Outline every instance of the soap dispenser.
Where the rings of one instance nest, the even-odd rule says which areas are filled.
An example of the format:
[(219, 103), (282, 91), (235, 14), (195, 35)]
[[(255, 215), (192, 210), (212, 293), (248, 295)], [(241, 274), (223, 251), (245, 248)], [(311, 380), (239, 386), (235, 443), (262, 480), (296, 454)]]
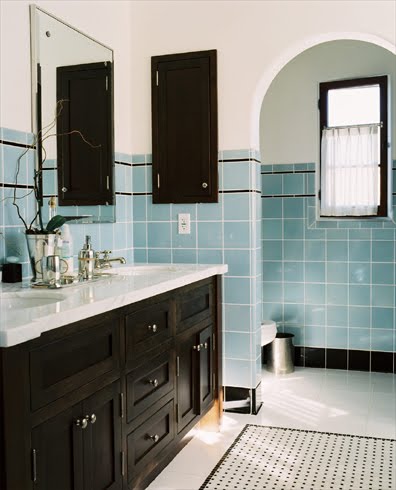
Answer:
[(91, 237), (87, 235), (85, 243), (82, 249), (80, 250), (78, 258), (79, 264), (79, 276), (84, 280), (93, 280), (94, 262), (94, 252), (91, 245)]

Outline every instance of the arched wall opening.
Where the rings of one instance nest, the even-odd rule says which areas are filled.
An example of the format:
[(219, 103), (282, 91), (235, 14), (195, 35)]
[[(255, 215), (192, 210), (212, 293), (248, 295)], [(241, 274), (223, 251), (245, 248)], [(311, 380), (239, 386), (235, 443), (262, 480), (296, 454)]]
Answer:
[[(373, 370), (377, 358), (391, 359), (396, 350), (395, 279), (392, 264), (395, 258), (394, 245), (396, 238), (396, 226), (392, 223), (378, 223), (334, 221), (325, 223), (315, 223), (315, 175), (319, 152), (319, 130), (316, 105), (317, 78), (312, 87), (311, 113), (312, 121), (311, 151), (314, 147), (317, 154), (306, 159), (296, 151), (288, 161), (282, 149), (269, 155), (262, 151), (262, 218), (261, 222), (262, 242), (262, 319), (276, 321), (283, 331), (293, 333), (298, 349), (296, 359), (299, 365), (348, 369), (350, 360), (356, 351), (366, 351), (369, 364), (360, 368)], [(370, 59), (375, 59), (375, 52), (384, 51), (385, 70), (377, 63), (374, 69), (382, 73), (368, 72), (364, 75), (389, 74), (391, 81), (391, 96), (393, 111), (393, 174), (396, 174), (395, 92), (396, 64), (392, 61), (396, 54), (395, 47), (386, 41), (367, 35), (355, 35), (338, 34), (323, 36), (316, 42), (307, 41), (289, 51), (265, 73), (255, 94), (260, 107), (254, 107), (252, 114), (258, 109), (252, 121), (254, 148), (260, 148), (260, 123), (265, 115), (266, 101), (276, 93), (279, 101), (280, 90), (272, 90), (282, 77), (290, 79), (292, 71), (289, 67), (296, 67), (298, 59), (304, 59), (305, 54), (332, 45), (355, 47), (367, 45), (370, 50)], [(281, 126), (282, 134), (276, 143), (277, 147), (288, 144), (288, 136), (295, 126)], [(319, 80), (325, 81), (362, 76), (348, 73), (334, 73), (334, 78)], [(307, 65), (302, 64), (297, 67), (303, 72)], [(309, 219), (313, 210), (313, 222)], [(271, 103), (272, 110), (278, 107)]]

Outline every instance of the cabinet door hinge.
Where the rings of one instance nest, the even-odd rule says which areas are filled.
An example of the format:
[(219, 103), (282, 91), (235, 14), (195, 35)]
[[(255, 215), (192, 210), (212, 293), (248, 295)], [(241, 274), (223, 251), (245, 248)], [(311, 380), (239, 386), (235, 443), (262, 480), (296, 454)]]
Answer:
[(124, 476), (125, 474), (125, 455), (124, 451), (121, 451), (120, 456), (121, 454), (121, 475)]
[(120, 393), (120, 417), (123, 418), (124, 418), (124, 394), (122, 393)]
[(212, 339), (213, 351), (215, 351), (216, 347), (216, 337), (214, 333), (212, 335)]
[(159, 72), (157, 69), (156, 74), (156, 86), (159, 86)]
[(34, 449), (32, 449), (32, 481), (35, 482), (37, 481), (37, 451)]
[(160, 175), (161, 174), (157, 173), (157, 187), (159, 190), (160, 186)]
[(178, 355), (176, 358), (176, 376), (178, 377), (180, 374), (180, 359)]

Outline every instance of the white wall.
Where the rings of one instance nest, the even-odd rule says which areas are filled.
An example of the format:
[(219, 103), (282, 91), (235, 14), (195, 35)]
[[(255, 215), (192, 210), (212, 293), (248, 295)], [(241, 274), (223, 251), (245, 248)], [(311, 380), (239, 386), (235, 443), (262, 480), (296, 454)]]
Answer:
[(296, 57), (283, 68), (271, 84), (264, 98), (260, 119), (260, 144), (262, 163), (272, 164), (317, 162), (319, 157), (319, 112), (317, 106), (319, 83), (333, 80), (389, 74), (391, 82), (393, 158), (396, 158), (396, 55), (385, 49), (375, 45), (358, 41), (333, 41), (310, 48)]
[(136, 144), (134, 148), (137, 153), (150, 151), (151, 146), (150, 105), (150, 56), (192, 50), (218, 49), (219, 124), (219, 149), (246, 148), (252, 146), (258, 148), (258, 128), (260, 107), (265, 90), (277, 71), (298, 52), (288, 58), (297, 45), (307, 48), (314, 44), (313, 40), (330, 34), (353, 33), (356, 38), (366, 33), (381, 40), (386, 44), (396, 45), (396, 3), (391, 1), (368, 0), (333, 1), (322, 0), (244, 1), (149, 1), (133, 1), (132, 8), (132, 89), (133, 121), (132, 132)]
[[(117, 151), (151, 152), (151, 111), (150, 56), (167, 53), (211, 49), (218, 49), (219, 123), (219, 149), (233, 149), (259, 146), (258, 135), (259, 113), (263, 96), (272, 78), (292, 56), (296, 48), (309, 47), (325, 34), (355, 33), (356, 38), (367, 34), (388, 45), (396, 43), (396, 2), (383, 0), (356, 0), (334, 1), (330, 0), (206, 1), (135, 1), (38, 1), (39, 5), (113, 48), (115, 52), (115, 122)], [(0, 52), (1, 74), (1, 92), (0, 125), (23, 130), (30, 130), (30, 74), (28, 1), (22, 0), (10, 1), (2, 0), (0, 4), (1, 25)]]
[[(115, 61), (114, 71), (115, 141), (115, 150), (121, 152), (132, 153), (131, 122), (131, 1), (64, 1), (63, 0), (35, 1), (38, 6), (113, 49)], [(31, 131), (30, 45), (29, 0), (0, 0), (0, 121), (0, 126), (25, 131)]]

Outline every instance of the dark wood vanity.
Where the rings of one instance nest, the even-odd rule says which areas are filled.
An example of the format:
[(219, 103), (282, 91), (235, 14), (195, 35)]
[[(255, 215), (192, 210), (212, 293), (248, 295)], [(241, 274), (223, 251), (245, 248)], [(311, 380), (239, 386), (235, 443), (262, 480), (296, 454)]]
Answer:
[(221, 311), (219, 275), (121, 308), (44, 333), (38, 338), (13, 347), (0, 348), (0, 489), (5, 490), (92, 490), (145, 488), (188, 441), (190, 429), (198, 423), (219, 423), (221, 411), (220, 317)]

